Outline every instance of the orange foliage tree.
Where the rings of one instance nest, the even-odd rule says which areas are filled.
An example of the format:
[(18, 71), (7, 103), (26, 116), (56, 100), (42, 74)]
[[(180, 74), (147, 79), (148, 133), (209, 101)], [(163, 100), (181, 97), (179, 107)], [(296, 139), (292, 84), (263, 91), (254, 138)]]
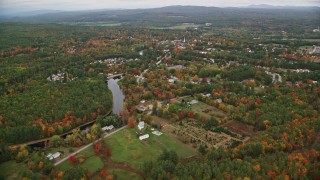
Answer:
[(128, 127), (130, 128), (134, 128), (135, 126), (135, 121), (133, 117), (130, 117), (128, 120)]

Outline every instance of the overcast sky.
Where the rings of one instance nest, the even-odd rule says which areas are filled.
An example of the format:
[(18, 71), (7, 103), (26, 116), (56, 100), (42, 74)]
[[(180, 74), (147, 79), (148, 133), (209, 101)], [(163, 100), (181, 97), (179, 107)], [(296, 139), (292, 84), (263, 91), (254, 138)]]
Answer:
[(0, 9), (8, 11), (12, 11), (39, 10), (43, 9), (58, 10), (74, 10), (97, 9), (120, 8), (147, 8), (167, 6), (174, 5), (190, 5), (207, 6), (226, 7), (245, 6), (255, 4), (266, 4), (275, 5), (306, 6), (320, 6), (320, 0), (0, 0)]

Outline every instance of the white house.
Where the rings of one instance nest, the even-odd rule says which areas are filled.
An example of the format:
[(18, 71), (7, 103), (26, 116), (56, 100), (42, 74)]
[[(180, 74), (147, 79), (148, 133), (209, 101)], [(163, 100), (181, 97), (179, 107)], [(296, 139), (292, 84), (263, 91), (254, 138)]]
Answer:
[(192, 100), (190, 103), (191, 105), (196, 104), (199, 102), (196, 100)]
[(52, 160), (53, 158), (51, 153), (50, 152), (47, 156), (48, 159), (49, 157), (49, 160)]
[(144, 129), (145, 125), (144, 121), (140, 121), (138, 125), (138, 129), (140, 130)]
[(163, 134), (162, 133), (158, 131), (153, 131), (152, 133), (155, 135), (159, 136)]
[(106, 126), (102, 128), (103, 131), (110, 130), (111, 130), (115, 127), (112, 125), (108, 126)]
[(172, 84), (174, 83), (174, 79), (168, 79), (168, 82)]
[(140, 138), (138, 139), (143, 140), (149, 138), (149, 134), (146, 134), (138, 137)]
[(60, 157), (61, 153), (59, 152), (57, 152), (53, 154), (49, 153), (47, 156), (48, 159), (49, 157), (49, 160), (55, 159), (59, 157)]
[(52, 155), (52, 156), (54, 159), (60, 157), (61, 153), (59, 152), (57, 152)]

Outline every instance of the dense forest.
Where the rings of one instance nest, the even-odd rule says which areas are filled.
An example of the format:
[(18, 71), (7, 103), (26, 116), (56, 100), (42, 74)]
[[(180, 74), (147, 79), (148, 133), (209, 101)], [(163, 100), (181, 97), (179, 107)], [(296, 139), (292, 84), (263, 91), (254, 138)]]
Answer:
[[(104, 115), (110, 112), (112, 105), (111, 93), (110, 93), (103, 77), (95, 77), (93, 72), (86, 71), (85, 66), (87, 60), (85, 56), (71, 56), (59, 51), (56, 47), (63, 44), (68, 35), (72, 38), (70, 34), (65, 32), (67, 27), (56, 27), (52, 29), (53, 26), (38, 26), (24, 25), (28, 28), (22, 28), (14, 24), (9, 26), (1, 26), (1, 32), (7, 35), (1, 38), (1, 65), (0, 69), (1, 85), (0, 111), (1, 119), (1, 132), (0, 138), (2, 143), (21, 143), (66, 132), (73, 128), (86, 122), (94, 120), (99, 114)], [(52, 34), (52, 32), (60, 30), (64, 34)], [(81, 30), (73, 29), (77, 33), (81, 33)], [(37, 28), (38, 34), (33, 33)], [(43, 39), (41, 36), (49, 37)]]

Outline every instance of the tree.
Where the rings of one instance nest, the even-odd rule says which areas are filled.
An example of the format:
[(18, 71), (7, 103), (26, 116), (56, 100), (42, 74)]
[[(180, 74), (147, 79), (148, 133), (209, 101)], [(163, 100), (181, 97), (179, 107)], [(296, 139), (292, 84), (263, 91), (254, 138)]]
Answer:
[(56, 147), (60, 146), (60, 145), (62, 141), (63, 140), (59, 137), (61, 136), (55, 135), (51, 137), (50, 143), (52, 147)]
[(111, 148), (107, 147), (106, 149), (105, 147), (105, 153), (107, 157), (110, 157), (111, 155)]
[(63, 172), (61, 171), (60, 170), (57, 174), (57, 179), (60, 180), (63, 176)]
[(100, 124), (96, 124), (92, 125), (92, 126), (90, 130), (92, 139), (97, 139), (102, 133), (102, 132)]
[(128, 127), (130, 128), (134, 128), (135, 126), (135, 121), (133, 117), (130, 117), (128, 120)]
[(184, 115), (183, 111), (180, 111), (179, 116), (180, 121), (181, 120), (184, 119)]
[(203, 155), (206, 154), (207, 151), (205, 145), (201, 144), (199, 147), (198, 151)]
[(38, 168), (41, 170), (43, 168), (44, 164), (41, 160), (38, 165)]
[(193, 78), (194, 83), (195, 82), (198, 82), (199, 80), (198, 74), (197, 76), (196, 74)]
[(75, 156), (73, 155), (69, 157), (69, 161), (72, 163), (75, 163), (77, 160)]
[(20, 149), (20, 150), (17, 155), (16, 158), (17, 162), (20, 162), (27, 158), (29, 154), (28, 149), (27, 151), (26, 146), (22, 146)]
[(100, 176), (102, 177), (106, 177), (108, 174), (107, 170), (104, 169), (100, 171)]
[(96, 155), (99, 155), (102, 147), (102, 143), (101, 142), (97, 142), (93, 144), (94, 152)]
[(81, 167), (75, 167), (77, 168), (73, 168), (66, 170), (68, 171), (65, 171), (62, 177), (63, 180), (79, 179), (86, 179), (85, 176), (86, 178), (84, 171)]
[(194, 114), (192, 111), (189, 111), (188, 113), (188, 117), (191, 118), (193, 118)]

